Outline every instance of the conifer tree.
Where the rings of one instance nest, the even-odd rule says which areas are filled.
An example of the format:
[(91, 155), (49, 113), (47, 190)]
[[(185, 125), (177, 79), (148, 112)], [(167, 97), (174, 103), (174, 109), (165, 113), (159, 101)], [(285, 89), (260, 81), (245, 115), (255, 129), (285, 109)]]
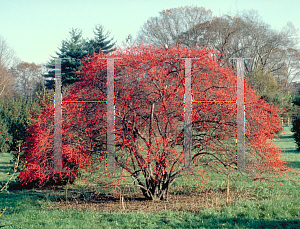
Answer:
[(297, 150), (300, 151), (300, 89), (298, 89), (298, 93), (294, 96), (293, 103), (295, 107), (295, 110), (292, 116), (292, 127), (291, 131), (294, 132), (294, 139), (298, 147)]
[(104, 29), (102, 25), (96, 25), (94, 31), (95, 39), (90, 39), (86, 44), (86, 50), (87, 50), (89, 55), (94, 56), (94, 51), (97, 55), (98, 54), (100, 50), (105, 54), (109, 53), (115, 50), (115, 48), (113, 48), (115, 44), (116, 43), (111, 43), (113, 39), (106, 41), (107, 37), (108, 39), (109, 33), (107, 32), (105, 36), (104, 33)]
[[(110, 44), (113, 39), (106, 41), (108, 34), (104, 35), (104, 31), (103, 26), (97, 25), (94, 30), (95, 38), (93, 39), (84, 39), (82, 36), (82, 30), (72, 28), (70, 32), (69, 31), (70, 36), (68, 40), (63, 40), (58, 52), (55, 52), (58, 58), (71, 58), (69, 59), (61, 59), (62, 84), (63, 87), (67, 85), (72, 84), (80, 80), (75, 76), (75, 73), (79, 68), (81, 60), (88, 55), (92, 56), (96, 53), (99, 53), (99, 49), (100, 51), (106, 54), (115, 50), (112, 47), (116, 44), (114, 43)], [(50, 90), (54, 88), (55, 66), (55, 59), (52, 59), (46, 66), (51, 70), (43, 77), (47, 78), (46, 83), (46, 88)], [(54, 58), (53, 56), (50, 57)]]

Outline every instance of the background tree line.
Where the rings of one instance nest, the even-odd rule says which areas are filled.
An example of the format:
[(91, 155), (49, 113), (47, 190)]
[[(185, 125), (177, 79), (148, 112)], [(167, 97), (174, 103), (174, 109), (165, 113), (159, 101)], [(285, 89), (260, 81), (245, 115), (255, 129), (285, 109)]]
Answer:
[(281, 108), (287, 108), (291, 110), (288, 114), (283, 114), (283, 117), (288, 116), (295, 116), (295, 111), (292, 101), (294, 97), (291, 92), (291, 82), (299, 77), (300, 71), (300, 54), (297, 48), (297, 31), (290, 21), (283, 30), (279, 32), (270, 28), (270, 26), (262, 21), (256, 11), (246, 11), (240, 14), (234, 16), (226, 15), (219, 17), (214, 17), (211, 11), (201, 7), (193, 7), (188, 6), (164, 10), (160, 12), (158, 17), (153, 17), (146, 21), (137, 35), (137, 42), (144, 42), (158, 46), (181, 44), (186, 47), (212, 48), (225, 55), (219, 57), (223, 65), (228, 66), (235, 70), (236, 66), (234, 61), (229, 58), (249, 57), (254, 59), (245, 61), (245, 77), (254, 87), (256, 92), (268, 101), (273, 103)]

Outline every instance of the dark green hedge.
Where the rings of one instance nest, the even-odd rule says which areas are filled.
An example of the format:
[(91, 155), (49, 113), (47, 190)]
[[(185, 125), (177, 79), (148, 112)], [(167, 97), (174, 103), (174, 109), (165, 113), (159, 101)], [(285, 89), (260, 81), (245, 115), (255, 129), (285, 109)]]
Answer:
[(34, 111), (39, 113), (40, 106), (37, 102), (35, 97), (24, 98), (20, 96), (16, 98), (3, 98), (0, 102), (0, 153), (15, 153), (17, 149), (18, 142), (22, 141), (25, 138), (28, 126), (31, 124), (30, 113), (28, 113)]

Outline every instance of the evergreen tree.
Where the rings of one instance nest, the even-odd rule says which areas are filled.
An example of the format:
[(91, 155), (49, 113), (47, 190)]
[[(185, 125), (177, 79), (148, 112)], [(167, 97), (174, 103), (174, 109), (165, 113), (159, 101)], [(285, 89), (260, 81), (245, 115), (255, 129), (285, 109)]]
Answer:
[(0, 153), (7, 153), (9, 150), (12, 143), (12, 135), (7, 131), (9, 131), (8, 126), (9, 125), (7, 121), (3, 116), (2, 109), (0, 112)]
[[(62, 41), (61, 48), (59, 48), (59, 52), (55, 52), (58, 58), (76, 58), (74, 59), (62, 59), (61, 69), (62, 73), (62, 85), (71, 84), (77, 81), (77, 79), (74, 73), (79, 66), (79, 59), (83, 58), (87, 53), (84, 53), (84, 40), (82, 37), (82, 31), (77, 29), (72, 29), (70, 32), (70, 39)], [(51, 70), (44, 76), (49, 79), (46, 81), (46, 89), (54, 89), (55, 80), (54, 82), (55, 74), (55, 59), (53, 59), (45, 66)]]
[(106, 35), (104, 35), (104, 30), (103, 26), (99, 25), (96, 26), (94, 31), (95, 39), (90, 39), (86, 44), (86, 50), (87, 50), (89, 55), (94, 56), (94, 53), (98, 54), (101, 48), (101, 52), (107, 54), (115, 50), (115, 48), (113, 48), (115, 44), (116, 43), (109, 44), (111, 43), (113, 39), (106, 41), (107, 37), (108, 39), (109, 34), (108, 31)]
[[(106, 41), (108, 34), (104, 35), (103, 30), (103, 26), (99, 25), (95, 27), (94, 35), (95, 33), (95, 39), (82, 39), (82, 30), (76, 29), (72, 29), (70, 32), (70, 38), (66, 40), (63, 40), (58, 52), (55, 52), (59, 58), (72, 58), (70, 59), (61, 59), (62, 84), (63, 87), (67, 85), (72, 84), (80, 80), (75, 76), (75, 72), (79, 69), (80, 64), (80, 60), (89, 55), (92, 56), (100, 51), (106, 54), (115, 50), (112, 48), (116, 43), (110, 44), (112, 40)], [(46, 65), (51, 70), (43, 77), (47, 78), (46, 83), (46, 89), (53, 89), (55, 84), (54, 80), (55, 76), (55, 58)]]
[(294, 98), (293, 103), (294, 104), (296, 108), (294, 114), (293, 112), (292, 121), (292, 127), (291, 131), (294, 132), (294, 136), (293, 134), (296, 143), (298, 147), (297, 150), (300, 151), (300, 88)]
[(16, 150), (18, 142), (23, 140), (26, 136), (27, 128), (32, 122), (29, 112), (35, 112), (38, 114), (40, 110), (40, 107), (36, 101), (36, 100), (31, 97), (22, 97), (20, 94), (17, 98), (13, 98), (7, 97), (0, 101), (0, 153), (13, 153), (14, 158), (12, 159), (15, 160), (16, 158), (14, 153)]

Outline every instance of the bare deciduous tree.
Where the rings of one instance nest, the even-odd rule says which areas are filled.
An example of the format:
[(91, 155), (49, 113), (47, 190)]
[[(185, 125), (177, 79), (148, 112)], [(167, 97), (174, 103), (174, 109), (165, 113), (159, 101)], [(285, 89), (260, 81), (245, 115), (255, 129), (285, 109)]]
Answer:
[(186, 31), (192, 30), (198, 25), (212, 20), (212, 12), (202, 7), (193, 7), (187, 6), (185, 7), (173, 8), (159, 12), (160, 17), (153, 17), (148, 20), (143, 26), (137, 37), (137, 41), (152, 44), (157, 46), (172, 45), (179, 43), (179, 39), (181, 34)]
[(16, 93), (14, 89), (13, 90), (14, 79), (9, 71), (4, 67), (0, 67), (0, 97), (1, 99), (5, 97), (6, 96), (16, 96)]
[(4, 67), (9, 68), (13, 66), (14, 66), (20, 62), (19, 58), (16, 57), (15, 51), (11, 48), (9, 46), (6, 40), (0, 35), (0, 67)]
[(15, 76), (16, 78), (15, 90), (20, 93), (25, 97), (33, 95), (33, 94), (37, 89), (43, 82), (42, 71), (42, 67), (41, 65), (37, 65), (34, 63), (22, 62), (15, 67), (17, 68), (12, 68), (11, 70)]
[(0, 37), (0, 97), (3, 98), (6, 96), (11, 96), (13, 97), (17, 95), (17, 94), (14, 89), (14, 84), (15, 80), (9, 69), (10, 68), (18, 63), (19, 61), (15, 54), (15, 51), (11, 48), (9, 46), (5, 39), (1, 36)]
[(296, 47), (297, 41), (295, 37), (297, 31), (294, 27), (292, 23), (288, 23), (286, 27), (280, 32), (271, 29), (270, 26), (262, 21), (256, 11), (246, 11), (233, 17), (226, 15), (219, 17), (212, 17), (212, 12), (203, 8), (185, 6), (187, 7), (174, 8), (161, 11), (159, 17), (150, 18), (143, 26), (140, 31), (137, 38), (137, 42), (144, 42), (158, 46), (171, 45), (180, 43), (185, 47), (192, 48), (197, 46), (202, 49), (205, 47), (215, 49), (225, 55), (219, 57), (221, 64), (235, 68), (235, 63), (229, 58), (238, 57), (251, 57), (253, 59), (246, 62), (246, 78), (252, 76), (251, 71), (253, 73), (262, 71), (261, 77), (269, 77), (271, 75), (276, 78), (281, 88), (289, 88), (289, 82), (298, 77), (300, 72), (299, 63), (299, 51)]

